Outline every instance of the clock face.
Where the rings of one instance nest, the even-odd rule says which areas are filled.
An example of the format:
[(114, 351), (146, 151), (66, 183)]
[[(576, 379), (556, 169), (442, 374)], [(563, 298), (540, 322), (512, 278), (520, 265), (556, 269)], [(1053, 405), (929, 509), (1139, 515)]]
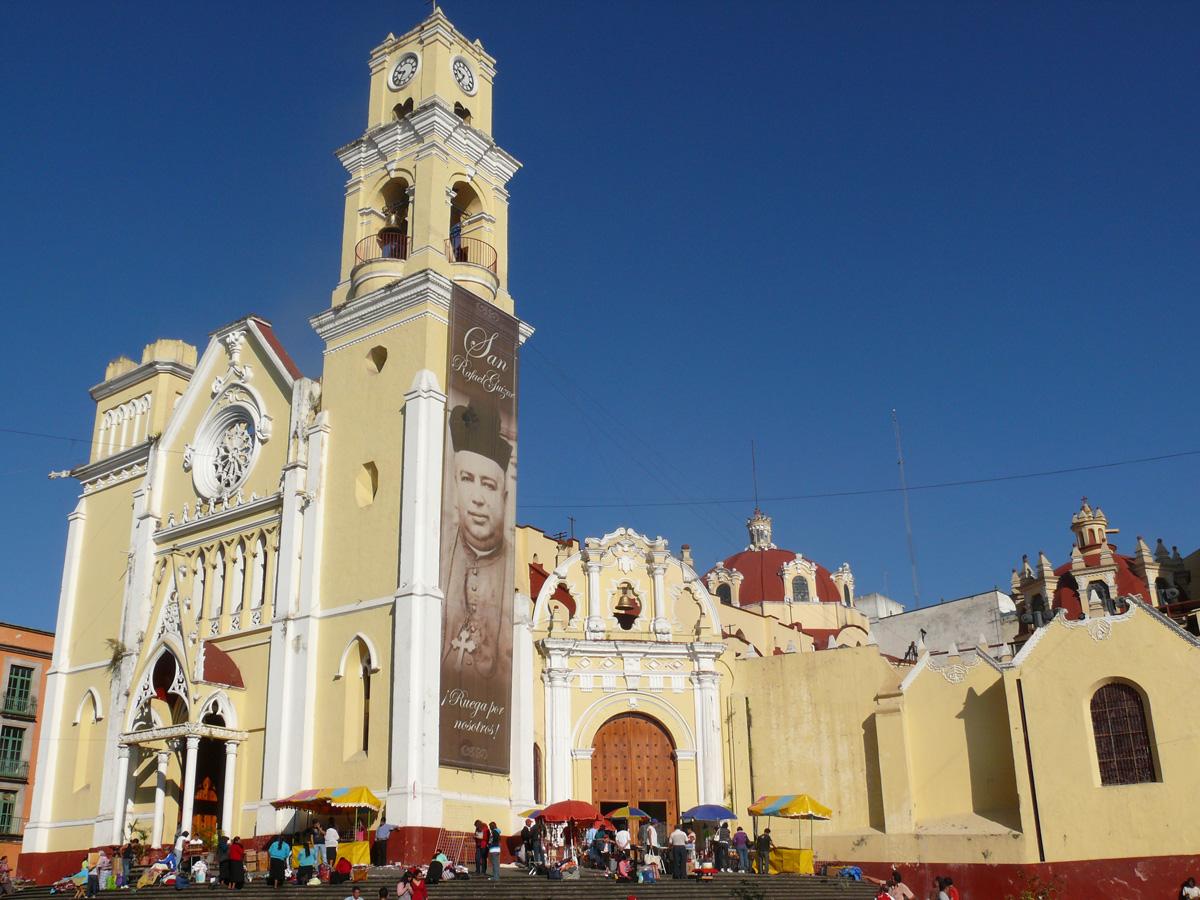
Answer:
[(418, 58), (415, 54), (409, 53), (401, 57), (395, 66), (390, 76), (389, 85), (394, 90), (398, 90), (406, 86), (416, 74), (419, 63)]
[(456, 57), (452, 63), (452, 72), (455, 80), (461, 89), (468, 95), (474, 94), (476, 87), (475, 75), (467, 62), (462, 57)]

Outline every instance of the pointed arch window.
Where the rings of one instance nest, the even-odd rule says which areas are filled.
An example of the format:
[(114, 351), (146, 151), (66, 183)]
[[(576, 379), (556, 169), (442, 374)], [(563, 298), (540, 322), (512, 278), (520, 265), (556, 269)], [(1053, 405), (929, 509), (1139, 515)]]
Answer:
[(217, 618), (221, 617), (223, 606), (224, 580), (224, 555), (222, 550), (218, 549), (214, 557), (212, 581), (210, 591), (210, 617)]
[(1114, 682), (1098, 688), (1091, 699), (1090, 708), (1101, 781), (1102, 785), (1112, 785), (1154, 782), (1156, 778), (1152, 745), (1144, 703), (1140, 692), (1128, 683)]

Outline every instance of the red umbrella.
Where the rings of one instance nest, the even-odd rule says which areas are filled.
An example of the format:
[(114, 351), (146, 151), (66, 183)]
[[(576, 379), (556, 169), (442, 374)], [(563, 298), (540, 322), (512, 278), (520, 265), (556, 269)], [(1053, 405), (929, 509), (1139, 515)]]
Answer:
[(541, 816), (544, 821), (554, 823), (572, 821), (593, 820), (602, 816), (594, 806), (583, 801), (575, 800), (564, 800), (550, 805), (544, 808)]

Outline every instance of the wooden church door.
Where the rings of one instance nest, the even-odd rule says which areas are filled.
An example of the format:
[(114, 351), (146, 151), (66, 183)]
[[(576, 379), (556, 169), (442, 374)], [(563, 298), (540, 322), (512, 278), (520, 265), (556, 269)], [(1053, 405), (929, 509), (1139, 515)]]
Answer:
[(656, 720), (643, 714), (629, 713), (610, 718), (598, 731), (593, 742), (592, 771), (593, 804), (605, 811), (627, 804), (637, 806), (673, 825), (678, 821), (677, 768), (673, 743), (665, 728)]

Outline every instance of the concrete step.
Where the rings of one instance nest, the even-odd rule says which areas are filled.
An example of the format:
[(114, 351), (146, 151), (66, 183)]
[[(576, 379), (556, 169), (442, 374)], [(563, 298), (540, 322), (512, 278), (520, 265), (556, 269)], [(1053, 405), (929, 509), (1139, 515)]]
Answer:
[[(522, 869), (504, 868), (499, 882), (489, 882), (484, 876), (442, 883), (430, 888), (430, 897), (439, 900), (480, 900), (480, 896), (497, 900), (625, 900), (629, 899), (686, 900), (693, 898), (732, 898), (739, 900), (867, 900), (876, 896), (873, 886), (844, 879), (785, 875), (763, 877), (724, 873), (711, 882), (669, 879), (655, 884), (618, 883), (586, 869), (579, 880), (554, 881), (526, 874)], [(350, 895), (352, 884), (309, 886), (286, 885), (278, 889), (270, 888), (258, 873), (236, 896), (236, 900), (342, 900)], [(216, 891), (224, 892), (222, 888), (205, 885), (191, 886), (183, 898), (173, 886), (156, 886), (138, 891), (103, 892), (100, 900), (132, 900), (132, 894), (140, 900), (217, 900)], [(385, 888), (393, 899), (401, 868), (374, 869), (366, 881), (358, 882), (363, 900), (378, 900), (379, 888)], [(22, 890), (20, 900), (61, 900), (62, 895), (52, 895), (47, 887)]]

